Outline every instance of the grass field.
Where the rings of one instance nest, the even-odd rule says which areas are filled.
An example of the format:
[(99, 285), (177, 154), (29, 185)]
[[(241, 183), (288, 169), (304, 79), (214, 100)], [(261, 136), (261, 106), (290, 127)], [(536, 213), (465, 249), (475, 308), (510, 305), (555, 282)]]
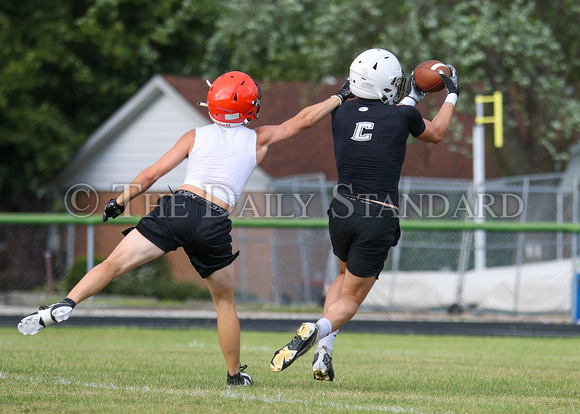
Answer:
[(427, 336), (341, 333), (336, 343), (334, 362), (337, 377), (334, 382), (313, 381), (311, 371), (312, 351), (283, 372), (275, 374), (268, 370), (273, 351), (291, 339), (293, 333), (242, 332), (242, 362), (247, 363), (256, 383), (252, 388), (228, 388), (225, 384), (226, 371), (215, 330), (185, 330), (98, 328), (79, 328), (60, 326), (47, 329), (35, 336), (23, 337), (13, 328), (0, 328), (0, 413), (11, 413), (324, 413), (361, 412), (420, 413), (580, 413), (580, 338), (542, 338)]

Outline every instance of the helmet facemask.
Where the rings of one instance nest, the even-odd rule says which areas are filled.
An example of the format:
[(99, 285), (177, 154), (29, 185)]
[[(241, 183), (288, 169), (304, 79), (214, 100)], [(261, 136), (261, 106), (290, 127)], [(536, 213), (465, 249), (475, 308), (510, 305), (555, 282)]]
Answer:
[[(254, 113), (253, 115), (253, 119), (257, 119), (259, 117), (259, 113), (261, 106), (262, 91), (258, 84), (254, 81), (256, 88), (257, 86), (258, 92), (258, 97), (252, 101), (252, 105), (256, 108)], [(245, 119), (244, 120), (244, 125), (249, 125), (251, 121), (251, 119), (247, 118)]]
[(380, 95), (382, 96), (379, 98), (383, 104), (388, 104), (395, 105), (399, 103), (405, 95), (406, 89), (406, 84), (407, 80), (404, 71), (402, 71), (402, 76), (392, 78), (391, 83), (394, 87), (393, 89), (386, 88), (382, 91), (385, 93)]

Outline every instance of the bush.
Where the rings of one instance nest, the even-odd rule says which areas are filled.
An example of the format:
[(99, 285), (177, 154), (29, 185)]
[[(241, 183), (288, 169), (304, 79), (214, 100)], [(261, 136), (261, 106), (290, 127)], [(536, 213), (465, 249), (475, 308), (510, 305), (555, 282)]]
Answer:
[[(195, 299), (206, 299), (211, 298), (209, 291), (192, 284), (178, 284), (173, 281), (171, 271), (164, 256), (162, 256), (157, 259), (145, 264), (114, 280), (101, 291), (101, 293), (131, 296), (143, 296), (154, 297), (160, 299), (180, 300)], [(87, 260), (85, 256), (76, 260), (59, 283), (60, 289), (66, 292), (70, 291), (81, 279), (85, 275), (87, 266)], [(95, 265), (100, 264), (105, 259), (97, 256), (94, 261)]]

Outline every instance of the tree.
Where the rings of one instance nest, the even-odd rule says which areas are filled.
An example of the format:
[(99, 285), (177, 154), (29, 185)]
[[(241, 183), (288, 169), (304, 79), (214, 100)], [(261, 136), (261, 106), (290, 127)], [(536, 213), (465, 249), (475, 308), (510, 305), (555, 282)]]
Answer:
[(473, 114), (475, 93), (492, 94), (496, 89), (504, 92), (505, 147), (491, 152), (497, 168), (502, 175), (552, 171), (565, 160), (568, 145), (577, 138), (580, 125), (580, 107), (577, 99), (580, 92), (575, 89), (580, 77), (580, 5), (571, 0), (552, 2), (517, 0), (408, 0), (404, 2), (388, 2), (377, 0), (358, 0), (355, 8), (350, 0), (280, 0), (255, 7), (250, 0), (232, 0), (223, 12), (215, 33), (209, 42), (204, 70), (215, 75), (226, 67), (241, 68), (260, 78), (320, 81), (327, 75), (344, 76), (353, 57), (359, 52), (371, 47), (387, 48), (398, 56), (408, 73), (416, 63), (429, 58), (435, 58), (455, 64), (461, 74), (462, 93), (457, 110)]
[(282, 0), (261, 2), (258, 6), (250, 0), (231, 0), (222, 12), (214, 34), (209, 41), (204, 64), (204, 72), (213, 77), (230, 68), (246, 71), (259, 79), (320, 81), (329, 75), (347, 76), (353, 53), (388, 43), (394, 53), (400, 52), (406, 45), (402, 42), (385, 42), (385, 29), (391, 24), (398, 24), (405, 8), (397, 2), (391, 5), (388, 15), (384, 13), (384, 1), (374, 0), (358, 0), (355, 8), (351, 0)]
[(18, 2), (3, 2), (0, 8), (0, 80), (0, 188), (3, 204), (12, 209), (24, 208), (16, 196), (27, 190), (41, 194), (44, 187), (85, 139), (112, 113), (154, 74), (164, 72), (192, 75), (199, 75), (205, 39), (212, 31), (221, 2), (213, 0), (194, 1), (182, 0), (165, 0), (159, 3), (142, 0), (54, 0), (50, 2), (23, 0)]
[[(458, 1), (448, 19), (442, 20), (444, 30), (438, 31), (434, 40), (448, 48), (454, 46), (467, 82), (475, 83), (483, 81), (481, 92), (488, 93), (498, 90), (504, 92), (505, 148), (493, 150), (492, 156), (499, 171), (506, 175), (553, 171), (561, 161), (566, 159), (568, 144), (578, 137), (576, 132), (580, 124), (580, 106), (569, 89), (577, 79), (577, 75), (566, 77), (566, 73), (578, 71), (578, 60), (569, 59), (570, 50), (566, 51), (564, 45), (544, 19), (545, 9), (551, 7), (555, 10), (556, 6), (522, 0), (509, 1)], [(580, 18), (577, 5), (576, 12), (569, 12), (568, 19), (574, 20)]]
[(404, 2), (375, 0), (286, 0), (168, 0), (153, 2), (146, 0), (53, 0), (49, 2), (25, 0), (0, 4), (0, 187), (4, 207), (22, 208), (17, 195), (29, 190), (38, 195), (92, 131), (96, 128), (155, 73), (167, 73), (214, 78), (227, 70), (244, 70), (257, 79), (323, 81), (329, 74), (337, 78), (346, 77), (350, 63), (355, 54), (372, 47), (384, 47), (398, 56), (408, 74), (422, 59), (435, 58), (455, 64), (460, 72), (462, 94), (457, 110), (473, 114), (473, 94), (500, 90), (504, 93), (505, 147), (490, 153), (501, 175), (552, 171), (565, 162), (568, 145), (578, 138), (580, 123), (580, 4), (574, 0), (539, 1), (535, 0), (408, 0)]

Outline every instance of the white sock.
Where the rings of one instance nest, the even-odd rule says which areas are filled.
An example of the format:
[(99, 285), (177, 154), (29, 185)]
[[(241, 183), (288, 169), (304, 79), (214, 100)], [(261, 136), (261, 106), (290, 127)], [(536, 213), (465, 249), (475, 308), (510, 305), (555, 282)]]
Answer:
[(326, 347), (329, 352), (330, 350), (329, 354), (332, 356), (333, 345), (339, 330), (335, 330), (329, 335), (321, 339), (318, 344), (317, 348)]
[(316, 323), (317, 326), (319, 330), (319, 334), (318, 336), (319, 340), (329, 335), (332, 331), (332, 325), (331, 323), (328, 319), (324, 318), (320, 318)]

